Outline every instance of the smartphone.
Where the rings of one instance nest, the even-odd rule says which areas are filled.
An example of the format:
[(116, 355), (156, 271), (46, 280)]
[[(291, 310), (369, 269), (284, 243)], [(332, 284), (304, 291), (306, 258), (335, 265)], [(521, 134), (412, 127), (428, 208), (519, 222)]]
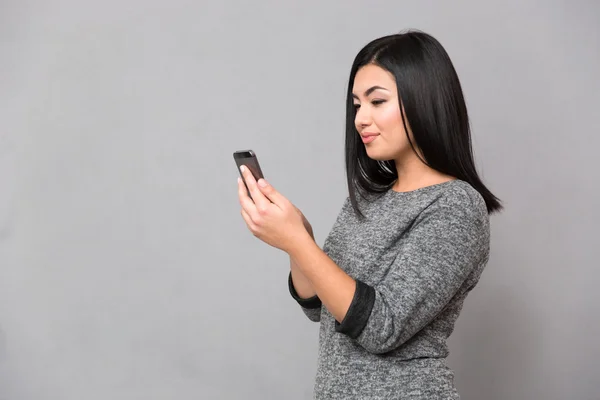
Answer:
[(253, 150), (241, 150), (233, 153), (233, 157), (236, 163), (238, 170), (246, 188), (249, 196), (251, 197), (247, 186), (243, 176), (240, 170), (240, 166), (243, 165), (249, 169), (257, 182), (260, 178), (264, 178), (261, 168), (256, 155)]

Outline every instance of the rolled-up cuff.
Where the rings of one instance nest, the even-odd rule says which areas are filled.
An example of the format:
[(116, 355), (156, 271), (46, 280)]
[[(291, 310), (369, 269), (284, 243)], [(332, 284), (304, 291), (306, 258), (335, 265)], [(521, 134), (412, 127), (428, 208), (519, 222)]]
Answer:
[(354, 339), (358, 337), (366, 325), (368, 321), (375, 302), (375, 289), (361, 281), (356, 280), (356, 290), (351, 304), (344, 318), (341, 323), (335, 321), (335, 329), (337, 332), (345, 334)]
[(308, 309), (314, 309), (319, 308), (323, 305), (321, 301), (317, 295), (309, 298), (301, 298), (298, 294), (296, 290), (293, 285), (292, 276), (290, 271), (288, 282), (289, 290), (291, 295), (298, 303), (301, 307)]

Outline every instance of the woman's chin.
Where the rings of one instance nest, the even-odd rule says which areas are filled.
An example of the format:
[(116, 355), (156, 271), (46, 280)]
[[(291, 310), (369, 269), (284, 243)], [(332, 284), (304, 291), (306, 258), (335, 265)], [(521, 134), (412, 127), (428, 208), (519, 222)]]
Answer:
[(377, 151), (375, 149), (371, 149), (367, 148), (366, 151), (367, 156), (373, 160), (378, 161), (386, 161), (390, 159), (391, 158), (387, 155)]

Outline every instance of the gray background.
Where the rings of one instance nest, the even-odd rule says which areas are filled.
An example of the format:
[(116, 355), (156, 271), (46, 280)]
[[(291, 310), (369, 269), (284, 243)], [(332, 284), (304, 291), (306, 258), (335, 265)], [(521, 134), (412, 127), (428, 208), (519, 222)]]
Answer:
[(350, 65), (357, 51), (371, 39), (407, 28), (419, 28), (436, 36), (448, 50), (460, 75), (471, 115), (477, 162), (486, 184), (506, 203), (506, 212), (492, 219), (493, 254), (480, 284), (468, 299), (451, 340), (450, 364), (456, 371), (456, 383), (464, 399), (600, 399), (598, 259), (599, 188), (598, 147), (600, 92), (600, 4), (595, 1), (411, 1), (344, 2), (42, 1), (2, 1), (0, 11), (0, 399), (309, 399), (316, 365), (318, 325), (308, 321), (287, 293), (288, 256), (251, 236), (239, 213), (232, 151), (254, 148), (270, 181), (309, 217), (321, 246), (346, 195), (343, 161), (344, 98)]

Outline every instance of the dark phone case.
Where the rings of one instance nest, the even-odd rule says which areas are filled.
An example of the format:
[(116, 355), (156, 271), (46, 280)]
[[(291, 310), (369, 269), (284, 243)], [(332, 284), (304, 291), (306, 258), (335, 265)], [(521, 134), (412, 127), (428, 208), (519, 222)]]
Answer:
[(241, 165), (245, 165), (251, 172), (257, 181), (261, 178), (264, 178), (261, 168), (256, 155), (252, 150), (243, 150), (232, 153), (237, 166), (238, 170), (246, 188), (249, 196), (251, 196), (243, 176), (239, 168)]

